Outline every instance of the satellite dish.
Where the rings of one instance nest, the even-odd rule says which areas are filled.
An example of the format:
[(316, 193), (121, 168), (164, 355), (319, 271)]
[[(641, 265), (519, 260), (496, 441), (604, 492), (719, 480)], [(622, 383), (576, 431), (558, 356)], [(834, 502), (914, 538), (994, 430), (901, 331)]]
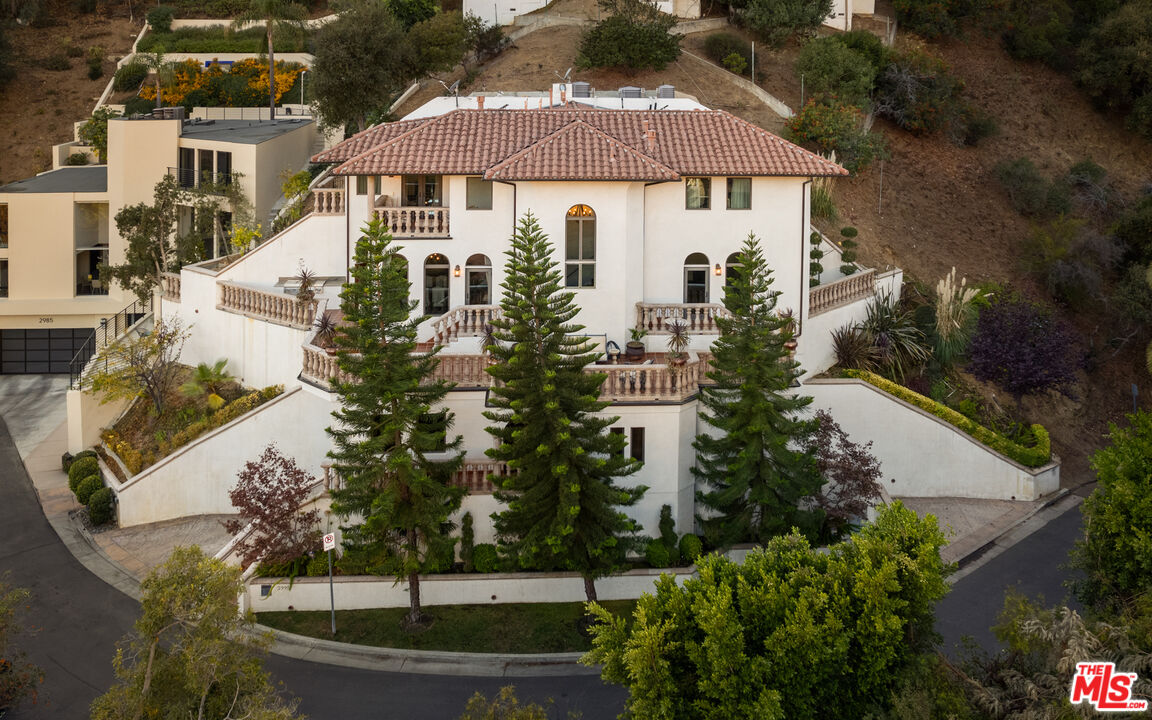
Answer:
[(566, 84), (570, 82), (571, 72), (573, 68), (570, 66), (562, 77), (558, 72), (553, 71), (557, 77), (561, 79), (562, 83)]

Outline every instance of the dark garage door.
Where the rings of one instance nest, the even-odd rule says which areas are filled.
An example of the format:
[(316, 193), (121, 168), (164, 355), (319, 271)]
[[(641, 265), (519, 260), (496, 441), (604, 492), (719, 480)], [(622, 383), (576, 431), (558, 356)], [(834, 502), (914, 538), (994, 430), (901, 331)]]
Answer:
[(61, 373), (69, 373), (69, 363), (76, 352), (93, 332), (92, 328), (60, 328), (56, 329), (0, 330), (0, 374)]

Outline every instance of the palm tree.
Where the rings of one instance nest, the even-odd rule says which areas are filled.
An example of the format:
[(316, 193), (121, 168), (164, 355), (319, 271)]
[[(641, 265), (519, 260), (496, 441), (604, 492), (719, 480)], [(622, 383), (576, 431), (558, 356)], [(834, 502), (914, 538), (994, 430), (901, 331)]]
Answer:
[(163, 107), (162, 96), (162, 83), (167, 84), (171, 82), (174, 72), (174, 67), (172, 62), (166, 59), (163, 45), (156, 45), (152, 52), (144, 52), (139, 54), (141, 62), (154, 73), (156, 91), (155, 108)]
[(225, 401), (220, 392), (226, 384), (234, 382), (235, 378), (227, 372), (226, 367), (228, 360), (220, 359), (212, 367), (202, 362), (197, 366), (190, 380), (181, 386), (181, 393), (188, 397), (196, 397), (207, 395), (207, 403), (210, 410), (215, 411), (224, 405)]
[(276, 85), (274, 71), (274, 59), (273, 34), (274, 30), (287, 30), (291, 32), (298, 32), (302, 30), (304, 21), (307, 17), (307, 10), (302, 4), (288, 0), (251, 0), (248, 9), (233, 20), (232, 27), (235, 31), (246, 24), (263, 22), (265, 27), (268, 50), (270, 97), (270, 119), (275, 120)]

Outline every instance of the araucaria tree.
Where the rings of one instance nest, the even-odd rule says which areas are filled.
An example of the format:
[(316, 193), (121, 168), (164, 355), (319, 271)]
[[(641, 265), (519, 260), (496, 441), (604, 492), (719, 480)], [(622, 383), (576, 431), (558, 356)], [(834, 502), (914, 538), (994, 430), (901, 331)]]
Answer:
[(773, 291), (771, 274), (755, 236), (750, 234), (740, 253), (741, 272), (725, 290), (724, 305), (732, 317), (717, 317), (721, 337), (713, 344), (713, 370), (707, 375), (715, 384), (701, 387), (702, 418), (712, 429), (695, 437), (696, 461), (693, 473), (704, 488), (698, 492), (698, 502), (709, 511), (697, 518), (711, 543), (724, 548), (740, 542), (763, 543), (796, 527), (813, 537), (820, 526), (821, 512), (799, 508), (803, 500), (819, 493), (822, 482), (811, 455), (804, 452), (798, 443), (809, 433), (811, 424), (798, 416), (812, 399), (789, 391), (799, 374), (798, 363), (790, 358), (785, 343), (792, 339), (791, 320), (775, 312), (778, 291)]
[(605, 375), (584, 372), (584, 367), (596, 358), (580, 325), (571, 322), (578, 311), (573, 292), (565, 291), (551, 244), (530, 212), (520, 220), (507, 257), (501, 319), (493, 321), (496, 343), (488, 348), (498, 362), (488, 370), (501, 384), (491, 389), (488, 432), (498, 440), (498, 446), (486, 452), (491, 459), (507, 462), (509, 473), (491, 478), (499, 487), (494, 496), (507, 506), (493, 518), (501, 549), (524, 569), (577, 571), (583, 576), (588, 600), (596, 600), (595, 579), (619, 570), (639, 526), (621, 510), (640, 499), (647, 487), (622, 488), (615, 480), (639, 470), (640, 462), (624, 457), (624, 437), (607, 430), (618, 418), (597, 414), (610, 404), (598, 399)]
[(439, 362), (435, 351), (417, 353), (417, 327), (422, 318), (412, 315), (417, 303), (409, 300), (407, 265), (383, 223), (373, 219), (357, 244), (351, 282), (340, 293), (346, 324), (336, 336), (339, 368), (351, 377), (350, 381), (332, 380), (342, 407), (333, 413), (336, 423), (328, 429), (336, 447), (330, 454), (344, 488), (332, 492), (334, 512), (356, 520), (343, 528), (345, 552), (366, 560), (370, 571), (392, 575), (409, 583), (410, 610), (404, 621), (410, 626), (421, 623), (420, 574), (432, 570), (453, 541), (449, 516), (459, 508), (464, 490), (447, 484), (463, 458), (460, 438), (446, 439), (453, 419), (448, 411), (432, 414), (432, 408), (443, 400), (451, 387), (443, 381), (428, 381)]
[(166, 561), (151, 572), (141, 585), (141, 614), (132, 633), (120, 644), (113, 662), (118, 682), (91, 704), (92, 720), (139, 720), (143, 718), (259, 718), (263, 720), (292, 720), (297, 702), (283, 698), (262, 666), (259, 655), (269, 645), (269, 639), (255, 634), (252, 616), (239, 614), (236, 600), (243, 587), (239, 569), (203, 554), (199, 547), (176, 547)]
[(320, 547), (319, 513), (317, 509), (303, 511), (302, 507), (309, 498), (314, 478), (298, 466), (293, 458), (283, 456), (274, 445), (268, 445), (257, 461), (248, 461), (238, 475), (237, 486), (228, 494), (240, 517), (225, 522), (226, 530), (235, 535), (251, 524), (252, 532), (237, 544), (235, 548), (245, 566), (255, 562), (283, 563), (292, 561)]

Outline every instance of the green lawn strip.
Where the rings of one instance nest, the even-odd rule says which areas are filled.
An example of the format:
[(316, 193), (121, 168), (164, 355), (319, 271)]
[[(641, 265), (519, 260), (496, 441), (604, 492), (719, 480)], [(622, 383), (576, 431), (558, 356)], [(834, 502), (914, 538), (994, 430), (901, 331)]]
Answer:
[[(428, 606), (423, 609), (435, 620), (427, 629), (411, 634), (401, 629), (401, 620), (409, 608), (336, 611), (337, 640), (346, 643), (389, 648), (488, 653), (532, 653), (585, 651), (591, 649), (590, 640), (579, 633), (577, 624), (584, 614), (584, 603), (535, 603), (529, 604)], [(310, 637), (330, 639), (330, 613), (326, 611), (288, 611), (257, 613), (258, 622), (272, 628)], [(631, 617), (636, 600), (600, 602), (612, 613)]]

